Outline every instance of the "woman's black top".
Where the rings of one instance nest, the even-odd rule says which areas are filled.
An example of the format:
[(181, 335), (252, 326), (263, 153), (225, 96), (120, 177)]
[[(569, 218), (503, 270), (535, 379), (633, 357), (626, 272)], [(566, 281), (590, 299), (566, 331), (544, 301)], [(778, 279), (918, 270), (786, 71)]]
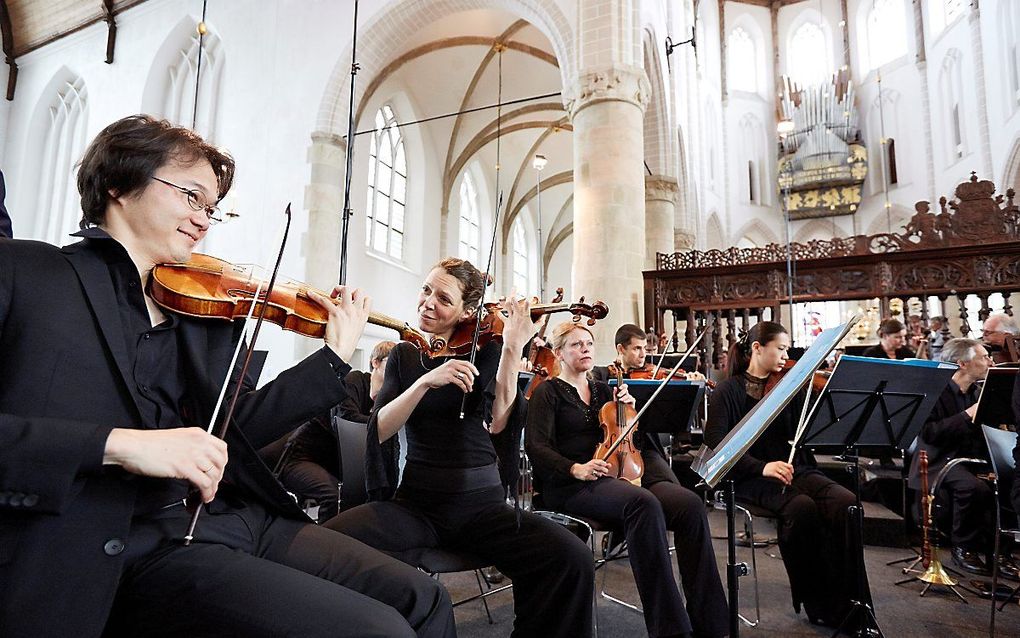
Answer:
[[(861, 356), (875, 358), (889, 358), (885, 350), (883, 349), (881, 344), (876, 344), (866, 349)], [(901, 360), (915, 357), (915, 352), (907, 346), (902, 346), (895, 351), (895, 360)]]
[(612, 391), (607, 384), (592, 380), (587, 381), (592, 399), (588, 405), (584, 403), (574, 386), (560, 378), (553, 378), (537, 387), (528, 404), (528, 417), (525, 437), (526, 449), (533, 465), (536, 491), (551, 492), (584, 485), (570, 475), (570, 469), (574, 463), (583, 464), (591, 460), (596, 448), (603, 438), (599, 420), (599, 411), (604, 404), (612, 399)]
[[(404, 424), (407, 438), (406, 463), (433, 468), (479, 468), (497, 463), (497, 454), (486, 425), (491, 422), (496, 376), (502, 346), (493, 340), (478, 351), (475, 364), (480, 374), (475, 380), (473, 390), (467, 395), (464, 420), (459, 417), (464, 392), (452, 384), (427, 390)], [(368, 490), (380, 489), (386, 481), (378, 472), (382, 452), (378, 440), (378, 414), (381, 409), (409, 388), (421, 377), (453, 357), (438, 357), (431, 360), (410, 343), (403, 342), (396, 345), (387, 359), (384, 382), (376, 398), (374, 411), (368, 425)], [(429, 485), (416, 485), (417, 488), (429, 489)]]
[[(745, 454), (737, 462), (728, 475), (737, 480), (748, 479), (762, 476), (762, 471), (768, 462), (789, 460), (790, 442), (794, 437), (804, 398), (802, 393), (796, 397), (774, 420)], [(727, 379), (717, 386), (711, 396), (704, 436), (706, 445), (714, 449), (730, 431), (760, 401), (748, 393), (749, 383), (753, 392), (760, 395), (765, 380), (756, 380), (742, 374)], [(816, 467), (815, 460), (810, 453), (802, 448), (795, 456), (793, 463), (795, 471)]]

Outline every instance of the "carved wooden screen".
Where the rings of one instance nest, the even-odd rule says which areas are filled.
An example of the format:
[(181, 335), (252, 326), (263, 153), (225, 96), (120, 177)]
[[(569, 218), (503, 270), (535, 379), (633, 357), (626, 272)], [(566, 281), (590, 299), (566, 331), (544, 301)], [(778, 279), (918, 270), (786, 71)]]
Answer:
[[(922, 299), (922, 319), (927, 326), (927, 299), (934, 296), (941, 300), (944, 315), (945, 300), (953, 295), (959, 300), (962, 331), (971, 330), (964, 299), (973, 294), (981, 300), (980, 321), (989, 315), (988, 296), (999, 291), (1005, 299), (1005, 312), (1012, 315), (1009, 294), (1020, 290), (1020, 212), (1014, 202), (1014, 190), (996, 196), (994, 183), (972, 177), (956, 187), (954, 200), (939, 199), (939, 213), (932, 213), (928, 201), (917, 202), (914, 215), (901, 233), (887, 233), (790, 244), (795, 270), (793, 277), (793, 302), (879, 298), (882, 316), (889, 316), (889, 300), (916, 297)], [(657, 255), (657, 270), (644, 272), (646, 317), (659, 333), (673, 329), (665, 320), (669, 312), (675, 321), (686, 321), (687, 342), (699, 326), (709, 328), (708, 349), (717, 352), (735, 339), (738, 322), (745, 329), (760, 318), (779, 317), (779, 307), (788, 303), (787, 245), (771, 244), (761, 248), (693, 251)]]

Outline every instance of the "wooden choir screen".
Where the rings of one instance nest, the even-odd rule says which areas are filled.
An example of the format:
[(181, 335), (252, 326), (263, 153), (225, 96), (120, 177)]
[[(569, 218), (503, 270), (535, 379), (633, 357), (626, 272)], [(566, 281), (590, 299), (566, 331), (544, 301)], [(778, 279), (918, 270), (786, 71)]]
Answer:
[[(917, 202), (914, 215), (900, 233), (888, 233), (791, 244), (794, 302), (879, 299), (881, 316), (889, 316), (889, 301), (916, 297), (922, 300), (922, 322), (927, 326), (929, 297), (939, 298), (944, 316), (947, 298), (954, 297), (959, 301), (961, 330), (966, 334), (972, 326), (964, 301), (971, 294), (980, 299), (981, 308), (976, 319), (983, 321), (990, 313), (989, 296), (999, 291), (1005, 299), (1004, 312), (1013, 315), (1008, 295), (1020, 291), (1020, 212), (1014, 202), (1014, 190), (996, 196), (994, 183), (972, 176), (956, 187), (954, 200), (939, 199), (939, 212), (933, 213), (928, 201)], [(737, 338), (737, 327), (745, 329), (759, 319), (779, 317), (780, 307), (788, 303), (786, 244), (771, 244), (760, 248), (657, 253), (656, 270), (644, 272), (645, 317), (658, 333), (670, 333), (679, 322), (685, 322), (685, 341), (689, 343), (696, 330), (708, 328), (702, 351), (703, 368), (708, 366), (707, 354), (718, 353)]]

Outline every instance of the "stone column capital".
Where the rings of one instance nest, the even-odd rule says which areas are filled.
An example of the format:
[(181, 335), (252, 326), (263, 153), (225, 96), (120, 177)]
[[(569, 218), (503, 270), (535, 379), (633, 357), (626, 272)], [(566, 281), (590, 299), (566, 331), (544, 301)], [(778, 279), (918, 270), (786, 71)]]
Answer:
[(673, 204), (677, 204), (679, 199), (679, 187), (678, 182), (675, 178), (662, 175), (645, 175), (645, 197), (646, 201), (665, 201)]
[(650, 100), (650, 85), (645, 72), (642, 68), (627, 65), (617, 64), (606, 67), (583, 69), (574, 85), (564, 92), (564, 105), (572, 121), (578, 112), (592, 104), (609, 101), (619, 101), (633, 104), (643, 112)]
[(679, 229), (674, 230), (674, 247), (676, 251), (685, 251), (695, 249), (695, 236), (693, 233)]

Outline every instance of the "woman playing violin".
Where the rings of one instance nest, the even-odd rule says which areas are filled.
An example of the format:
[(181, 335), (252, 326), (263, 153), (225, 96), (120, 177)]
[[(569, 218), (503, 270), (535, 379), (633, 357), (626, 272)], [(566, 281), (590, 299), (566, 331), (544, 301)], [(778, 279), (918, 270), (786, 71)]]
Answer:
[[(847, 507), (854, 504), (853, 494), (818, 471), (813, 458), (806, 450), (797, 451), (792, 464), (787, 462), (803, 400), (802, 396), (791, 402), (733, 468), (728, 477), (735, 479), (737, 499), (768, 509), (777, 516), (780, 549), (791, 585), (794, 606), (798, 613), (802, 603), (808, 617), (814, 623), (838, 627), (849, 610), (850, 587), (855, 583), (853, 562), (847, 554), (846, 527)], [(764, 321), (757, 324), (740, 340), (734, 343), (729, 352), (730, 376), (719, 385), (711, 396), (704, 442), (713, 449), (764, 396), (769, 376), (783, 370), (791, 342), (786, 329), (778, 323)]]
[[(551, 344), (560, 362), (560, 375), (538, 387), (529, 404), (525, 444), (534, 468), (536, 486), (547, 507), (624, 527), (635, 578), (644, 611), (649, 636), (722, 636), (728, 633), (726, 601), (715, 561), (704, 505), (699, 497), (679, 484), (662, 455), (648, 449), (642, 452), (645, 470), (640, 487), (607, 475), (609, 464), (592, 456), (602, 437), (599, 422), (599, 409), (615, 396), (607, 384), (589, 378), (594, 362), (593, 336), (587, 328), (564, 322), (554, 329)], [(686, 610), (672, 572), (668, 550), (667, 530), (673, 530), (679, 568), (687, 603)], [(615, 399), (633, 405), (634, 400), (621, 385)]]
[[(368, 503), (340, 514), (326, 525), (393, 555), (406, 556), (425, 548), (440, 547), (477, 556), (512, 578), (516, 614), (514, 636), (588, 636), (592, 628), (591, 590), (594, 585), (593, 561), (586, 545), (560, 525), (529, 513), (519, 513), (506, 503), (491, 435), (503, 431), (518, 410), (517, 375), (521, 353), (535, 330), (528, 302), (505, 302), (506, 317), (500, 342), (494, 339), (479, 349), (474, 366), (464, 356), (444, 355), (429, 359), (410, 343), (399, 343), (389, 355), (384, 381), (368, 426), (370, 451), (406, 427), (407, 455), (403, 476), (393, 501)], [(485, 288), (483, 275), (468, 261), (447, 257), (428, 273), (418, 298), (418, 322), (422, 331), (447, 343), (461, 322), (472, 322)]]

